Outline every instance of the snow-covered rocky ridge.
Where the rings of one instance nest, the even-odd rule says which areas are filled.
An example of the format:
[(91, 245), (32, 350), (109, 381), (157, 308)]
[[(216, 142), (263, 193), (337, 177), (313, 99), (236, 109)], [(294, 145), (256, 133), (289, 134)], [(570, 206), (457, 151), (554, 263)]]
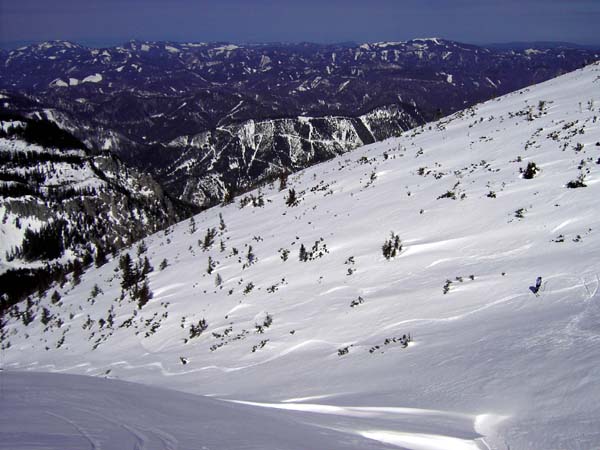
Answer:
[[(182, 219), (190, 215), (189, 208), (168, 197), (159, 184), (148, 175), (129, 167), (113, 154), (106, 152), (91, 152), (79, 141), (50, 122), (20, 118), (1, 117), (0, 122), (0, 215), (2, 219), (0, 226), (0, 306), (14, 303), (27, 286), (44, 289), (38, 271), (44, 269), (45, 276), (77, 259), (85, 266), (96, 260), (100, 265), (105, 255)], [(13, 269), (14, 278), (5, 274)]]
[[(155, 270), (137, 278), (141, 288), (122, 290), (123, 274), (117, 257), (101, 268), (87, 271), (77, 286), (68, 282), (6, 316), (3, 331), (4, 363), (7, 370), (53, 371), (113, 377), (227, 399), (253, 402), (254, 406), (304, 411), (296, 420), (333, 420), (338, 428), (359, 429), (362, 436), (410, 449), (454, 448), (535, 449), (593, 448), (600, 445), (598, 366), (600, 359), (600, 241), (597, 209), (600, 139), (600, 65), (595, 65), (466, 110), (393, 139), (365, 147), (288, 177), (284, 190), (278, 182), (145, 239), (143, 246), (129, 250), (134, 263), (147, 257)], [(154, 295), (147, 303), (139, 302), (139, 291), (147, 285)], [(538, 275), (544, 280), (538, 297), (529, 290)], [(367, 418), (368, 423), (348, 424), (357, 417)], [(396, 256), (392, 232), (400, 238)], [(23, 318), (34, 320), (24, 327)]]
[(303, 117), (258, 121), (252, 120), (193, 135), (180, 136), (169, 144), (169, 151), (181, 151), (181, 155), (160, 173), (168, 191), (180, 193), (180, 198), (193, 204), (207, 206), (216, 204), (234, 191), (243, 191), (279, 174), (295, 172), (309, 166), (332, 158), (355, 148), (401, 133), (420, 124), (422, 120), (414, 119), (418, 114), (414, 107), (413, 116), (393, 106), (376, 110), (357, 118), (341, 117)]

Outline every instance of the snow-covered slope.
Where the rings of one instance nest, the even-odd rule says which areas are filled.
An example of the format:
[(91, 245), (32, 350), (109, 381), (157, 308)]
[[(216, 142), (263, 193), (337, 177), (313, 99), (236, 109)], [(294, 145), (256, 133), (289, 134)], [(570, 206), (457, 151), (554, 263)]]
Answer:
[[(346, 416), (369, 416), (372, 421), (359, 427), (363, 435), (405, 448), (584, 449), (600, 446), (600, 387), (597, 382), (600, 357), (600, 218), (597, 213), (600, 140), (600, 66), (596, 64), (540, 85), (477, 106), (391, 140), (368, 146), (289, 177), (282, 191), (279, 181), (226, 206), (215, 208), (145, 240), (145, 245), (129, 252), (134, 262), (147, 256), (155, 271), (137, 276), (123, 292), (118, 258), (83, 275), (80, 285), (67, 284), (39, 300), (31, 298), (28, 310), (13, 311), (4, 328), (4, 366), (10, 370), (55, 371), (114, 377), (230, 399), (250, 401), (271, 407), (335, 413), (342, 429)], [(402, 249), (387, 260), (381, 249), (389, 238), (388, 257), (398, 235)], [(537, 276), (544, 279), (538, 296), (531, 292)], [(154, 298), (139, 294), (147, 284)], [(301, 246), (306, 250), (305, 261), (298, 260)], [(461, 439), (454, 446), (443, 439)]]
[[(9, 373), (0, 376), (3, 384), (0, 393), (3, 410), (11, 413), (0, 415), (0, 449), (13, 450), (49, 449), (73, 450), (92, 449), (158, 449), (181, 450), (216, 449), (229, 450), (239, 448), (269, 450), (274, 449), (298, 450), (310, 448), (377, 450), (398, 448), (361, 435), (360, 426), (366, 426), (379, 411), (348, 412), (341, 409), (325, 416), (300, 412), (284, 412), (233, 403), (119, 381), (69, 375), (22, 373)], [(461, 439), (447, 438), (446, 443), (463, 443)], [(340, 418), (345, 419), (344, 427), (334, 422)], [(454, 419), (454, 425), (461, 423), (461, 417)]]

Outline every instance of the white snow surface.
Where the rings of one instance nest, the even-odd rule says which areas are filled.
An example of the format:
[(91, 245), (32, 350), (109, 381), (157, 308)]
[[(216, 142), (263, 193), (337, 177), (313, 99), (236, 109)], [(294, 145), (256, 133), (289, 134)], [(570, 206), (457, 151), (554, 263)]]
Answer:
[(93, 83), (98, 83), (102, 81), (103, 79), (102, 75), (97, 73), (96, 74), (85, 77), (82, 81), (82, 83), (90, 82)]
[[(117, 258), (84, 274), (80, 284), (53, 288), (34, 308), (37, 318), (26, 327), (17, 317), (9, 318), (3, 359), (8, 411), (18, 401), (35, 414), (36, 430), (66, 430), (90, 448), (315, 448), (494, 449), (600, 449), (600, 216), (597, 211), (600, 146), (600, 68), (597, 64), (469, 109), (386, 141), (367, 146), (289, 177), (288, 183), (300, 200), (297, 206), (286, 206), (287, 189), (280, 192), (277, 183), (262, 188), (263, 208), (236, 202), (197, 214), (194, 233), (188, 220), (146, 239), (147, 255), (155, 269), (148, 277), (154, 298), (140, 310), (127, 293), (122, 301)], [(93, 396), (96, 388), (77, 390), (37, 407), (48, 392), (79, 385), (70, 378), (19, 373), (12, 371), (54, 372), (112, 377), (185, 392), (166, 400), (162, 390), (82, 378), (81, 384), (104, 383), (122, 402), (108, 415), (112, 402), (77, 401), (77, 395)], [(0, 437), (20, 436), (30, 440), (35, 432), (18, 428), (18, 414), (2, 414)], [(104, 426), (129, 436), (131, 444), (112, 445), (97, 441), (97, 430)], [(392, 231), (402, 238), (402, 251), (389, 261), (382, 256), (382, 246)], [(197, 436), (195, 447), (157, 442), (166, 436)], [(298, 261), (300, 244), (310, 251), (316, 241), (322, 256), (306, 262)], [(204, 251), (200, 246), (209, 227), (218, 230), (213, 246)], [(208, 327), (199, 337), (190, 338), (190, 327), (205, 318)], [(533, 179), (525, 179), (521, 172), (532, 161), (540, 169)], [(53, 384), (38, 395), (18, 395), (46, 383)], [(197, 394), (246, 403), (211, 403)], [(40, 321), (43, 306), (54, 316), (47, 326)], [(538, 275), (544, 279), (537, 297), (530, 289)], [(565, 184), (581, 177), (586, 187), (570, 189)], [(234, 441), (231, 429), (252, 424)], [(410, 332), (413, 341), (405, 348), (397, 339)], [(113, 307), (115, 326), (102, 325)], [(95, 283), (102, 291), (94, 300), (90, 293)], [(56, 289), (61, 300), (52, 305), (50, 295)], [(65, 436), (60, 448), (76, 448)], [(207, 274), (209, 256), (214, 263), (214, 273)], [(249, 245), (256, 258), (248, 267)], [(159, 263), (166, 258), (170, 265), (159, 271)], [(290, 252), (287, 262), (280, 257), (286, 248)], [(227, 227), (219, 230), (219, 213)], [(202, 428), (208, 420), (215, 428)]]
[[(273, 450), (278, 449), (381, 450), (398, 448), (394, 441), (414, 441), (427, 443), (425, 448), (479, 449), (472, 439), (478, 439), (477, 433), (462, 433), (458, 431), (469, 419), (461, 416), (424, 415), (419, 411), (398, 411), (381, 408), (362, 409), (338, 408), (333, 412), (310, 408), (288, 408), (284, 411), (260, 405), (235, 403), (114, 380), (73, 375), (38, 373), (10, 372), (0, 375), (2, 408), (11, 414), (0, 414), (0, 449), (13, 450), (48, 449), (74, 450), (89, 449), (160, 449), (185, 450), (208, 449), (214, 450), (249, 449)], [(459, 437), (432, 436), (420, 433), (396, 433), (386, 430), (407, 419), (415, 430), (423, 430), (422, 421), (431, 422)], [(432, 441), (438, 447), (430, 447)]]

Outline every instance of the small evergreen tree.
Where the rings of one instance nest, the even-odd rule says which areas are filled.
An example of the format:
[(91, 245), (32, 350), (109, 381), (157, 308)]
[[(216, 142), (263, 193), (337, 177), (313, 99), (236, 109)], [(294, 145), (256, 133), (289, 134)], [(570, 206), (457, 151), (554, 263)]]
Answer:
[(76, 258), (73, 262), (72, 268), (73, 272), (73, 283), (74, 285), (78, 285), (81, 281), (81, 277), (83, 273), (83, 266), (81, 260), (77, 259)]
[(25, 310), (21, 313), (21, 319), (24, 325), (27, 326), (35, 319), (35, 315), (32, 310), (33, 308), (33, 301), (28, 297), (26, 302), (26, 306)]
[(207, 231), (202, 243), (202, 249), (205, 251), (211, 248), (214, 243), (215, 238), (217, 233), (215, 228), (209, 228)]
[(114, 327), (114, 317), (115, 319), (114, 307), (115, 306), (111, 305), (110, 310), (109, 308), (107, 319), (106, 321), (110, 329)]
[(99, 287), (98, 284), (95, 284), (92, 289), (91, 293), (90, 294), (92, 298), (96, 298), (97, 296), (103, 292)]
[(152, 299), (153, 295), (149, 287), (147, 280), (144, 280), (143, 284), (142, 285), (137, 292), (136, 297), (137, 297), (138, 307), (141, 310), (143, 306), (147, 304), (150, 299)]
[(40, 319), (43, 325), (45, 326), (51, 321), (53, 317), (48, 308), (44, 307), (43, 306), (41, 317)]
[(95, 265), (96, 267), (100, 267), (107, 263), (107, 258), (105, 249), (102, 246), (98, 245), (97, 247), (95, 259)]
[(301, 244), (299, 251), (299, 259), (301, 262), (305, 262), (308, 261), (308, 254), (304, 245), (305, 244)]
[(215, 263), (211, 256), (209, 256), (208, 258), (207, 273), (211, 275), (215, 267)]
[(288, 249), (280, 248), (279, 250), (280, 256), (281, 258), (284, 262), (288, 260), (289, 255), (290, 251)]
[(128, 253), (123, 254), (119, 261), (119, 267), (122, 273), (122, 279), (121, 286), (124, 291), (132, 287), (135, 283), (137, 278), (131, 257)]
[(400, 239), (398, 235), (393, 232), (391, 232), (390, 238), (383, 244), (382, 249), (383, 256), (388, 260), (395, 257), (402, 249), (402, 244)]
[(298, 200), (297, 195), (295, 189), (291, 188), (288, 191), (288, 195), (286, 199), (286, 205), (289, 207), (295, 206), (298, 204)]
[(54, 304), (58, 303), (60, 301), (61, 297), (59, 293), (55, 290), (51, 297), (51, 303)]
[(256, 258), (254, 252), (253, 254), (253, 249), (251, 245), (250, 247), (249, 245), (248, 250), (246, 257), (247, 262), (246, 263), (244, 266), (244, 267), (248, 267), (255, 263), (256, 262)]
[(535, 163), (536, 162), (529, 162), (525, 170), (522, 170), (524, 180), (525, 179), (530, 179), (534, 178), (537, 173), (538, 173), (539, 169)]
[(150, 263), (147, 257), (145, 256), (143, 261), (141, 271), (142, 277), (146, 276), (147, 274), (152, 272), (154, 269)]

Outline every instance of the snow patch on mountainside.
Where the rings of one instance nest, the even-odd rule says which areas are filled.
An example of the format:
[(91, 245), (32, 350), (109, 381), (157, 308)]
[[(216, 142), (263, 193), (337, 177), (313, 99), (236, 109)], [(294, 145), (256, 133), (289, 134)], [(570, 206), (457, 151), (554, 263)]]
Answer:
[(85, 77), (82, 81), (82, 83), (98, 83), (102, 81), (103, 79), (102, 75), (97, 73), (96, 74)]

